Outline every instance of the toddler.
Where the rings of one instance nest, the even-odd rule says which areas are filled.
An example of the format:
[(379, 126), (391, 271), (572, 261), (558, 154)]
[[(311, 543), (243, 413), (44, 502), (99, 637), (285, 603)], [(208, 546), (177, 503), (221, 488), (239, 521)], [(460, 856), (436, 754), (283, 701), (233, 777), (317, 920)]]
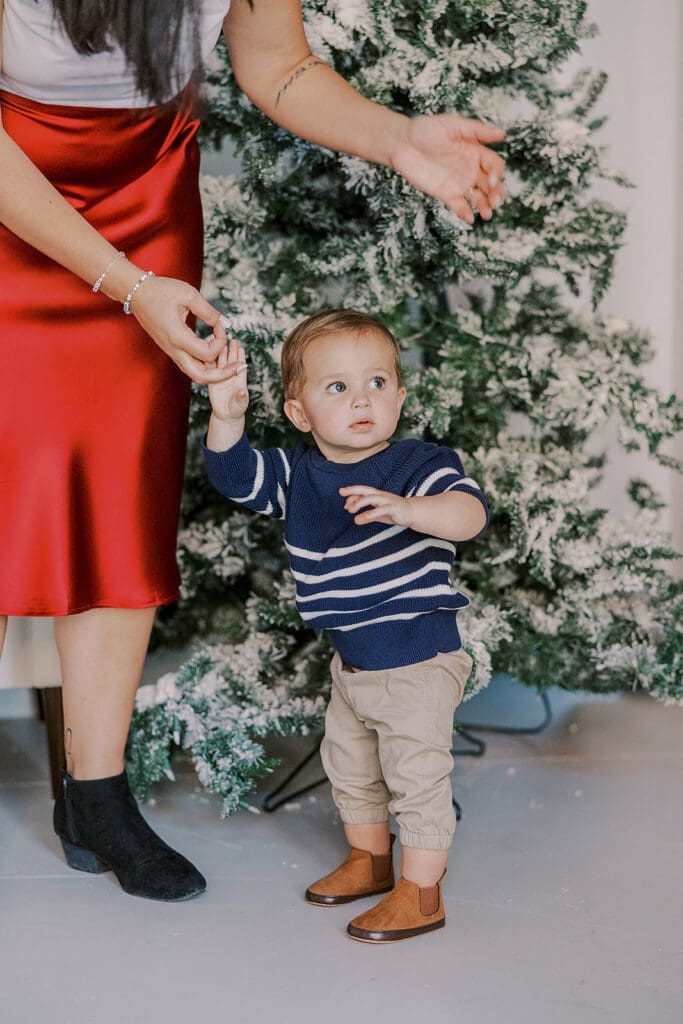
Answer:
[[(461, 644), (455, 613), (469, 602), (449, 582), (457, 542), (475, 538), (488, 524), (487, 505), (476, 482), (465, 475), (459, 456), (451, 449), (411, 438), (391, 443), (405, 398), (398, 345), (392, 334), (374, 317), (352, 310), (330, 310), (308, 318), (289, 334), (281, 351), (285, 414), (298, 430), (311, 435), (313, 444), (259, 451), (251, 448), (243, 428), (248, 399), (245, 350), (234, 338), (218, 359), (220, 367), (232, 363), (239, 372), (227, 381), (208, 386), (212, 410), (204, 451), (209, 478), (221, 493), (255, 511), (285, 520), (284, 537), (296, 586), (296, 604), (305, 623), (326, 630), (335, 649), (331, 664), (332, 690), (320, 753), (351, 850), (341, 866), (308, 887), (305, 900), (315, 906), (335, 906), (373, 895), (384, 895), (380, 902), (351, 921), (346, 931), (352, 938), (368, 942), (390, 942), (426, 933), (445, 924), (441, 886), (455, 825), (450, 783), (453, 719), (473, 663)], [(399, 823), (402, 875), (394, 885), (389, 814)]]

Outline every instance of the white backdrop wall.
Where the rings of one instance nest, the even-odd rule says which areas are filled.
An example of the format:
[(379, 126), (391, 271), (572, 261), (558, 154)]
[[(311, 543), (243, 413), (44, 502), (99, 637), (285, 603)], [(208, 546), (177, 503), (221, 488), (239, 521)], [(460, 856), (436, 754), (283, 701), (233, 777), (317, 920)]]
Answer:
[[(589, 0), (589, 15), (599, 28), (599, 36), (585, 43), (577, 63), (605, 70), (610, 77), (598, 109), (609, 118), (599, 137), (609, 151), (609, 163), (624, 170), (637, 188), (628, 191), (605, 185), (603, 195), (628, 212), (629, 221), (625, 245), (618, 255), (614, 282), (602, 304), (604, 312), (629, 319), (650, 331), (656, 352), (656, 360), (644, 369), (648, 380), (667, 394), (674, 390), (683, 394), (683, 366), (680, 339), (683, 328), (683, 302), (681, 274), (683, 269), (683, 208), (680, 181), (683, 170), (683, 135), (680, 128), (683, 115), (683, 17), (679, 0)], [(683, 493), (679, 476), (648, 464), (646, 457), (624, 454), (614, 443), (614, 429), (604, 437), (610, 455), (604, 481), (596, 494), (596, 500), (617, 512), (624, 506), (624, 486), (631, 475), (645, 478), (661, 492), (668, 506), (667, 525), (675, 533), (678, 550), (683, 549), (683, 517), (680, 512)], [(674, 454), (683, 457), (680, 441)]]
[[(604, 312), (629, 319), (649, 330), (655, 343), (656, 359), (645, 371), (650, 381), (664, 391), (683, 393), (683, 359), (680, 340), (683, 329), (683, 205), (680, 182), (683, 171), (683, 66), (683, 16), (680, 0), (590, 0), (589, 13), (600, 29), (598, 37), (585, 43), (575, 65), (588, 64), (609, 74), (609, 83), (598, 108), (609, 119), (600, 136), (610, 155), (610, 163), (624, 170), (637, 187), (629, 192), (605, 185), (604, 196), (630, 213), (626, 244), (618, 256), (615, 280), (603, 303)], [(609, 450), (608, 465), (602, 485), (596, 493), (596, 502), (619, 514), (627, 509), (625, 487), (630, 476), (644, 477), (661, 492), (668, 505), (667, 524), (673, 531), (678, 549), (683, 551), (683, 482), (675, 476), (649, 464), (643, 456), (624, 454), (615, 443), (615, 429), (608, 429), (594, 447)], [(41, 652), (26, 640), (28, 624), (13, 623), (9, 646), (0, 668), (0, 717), (34, 712), (28, 693), (1, 688), (21, 685), (20, 675), (29, 670), (46, 679), (53, 674), (43, 648), (50, 630), (47, 622), (38, 624)], [(211, 173), (232, 173), (213, 156), (205, 167)], [(681, 445), (675, 454), (683, 458)]]

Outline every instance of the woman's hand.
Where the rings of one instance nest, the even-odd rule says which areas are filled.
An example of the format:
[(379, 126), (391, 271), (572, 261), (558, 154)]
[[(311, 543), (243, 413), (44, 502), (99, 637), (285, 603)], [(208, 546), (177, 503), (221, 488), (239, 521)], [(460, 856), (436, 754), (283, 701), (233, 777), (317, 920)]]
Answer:
[(403, 132), (391, 154), (390, 165), (408, 181), (422, 191), (438, 199), (455, 212), (465, 222), (473, 224), (475, 208), (486, 221), (491, 218), (493, 210), (502, 202), (504, 195), (502, 184), (505, 166), (502, 158), (484, 144), (502, 141), (505, 134), (502, 129), (454, 114), (419, 115), (407, 121)]
[[(152, 277), (145, 280), (132, 299), (131, 308), (139, 323), (156, 343), (178, 366), (184, 373), (197, 383), (204, 384), (225, 381), (235, 370), (224, 360), (220, 366), (217, 361), (220, 354), (226, 348), (227, 336), (218, 311), (192, 286), (176, 279), (161, 277)], [(213, 338), (201, 340), (187, 324), (189, 315), (194, 315), (213, 329)]]
[(233, 2), (223, 25), (234, 73), (241, 89), (265, 114), (287, 130), (321, 146), (392, 167), (414, 186), (449, 206), (465, 223), (474, 223), (473, 207), (487, 220), (502, 199), (503, 160), (486, 146), (503, 140), (505, 131), (455, 114), (422, 115), (410, 119), (364, 97), (322, 60), (312, 55), (303, 24), (301, 0), (261, 0), (257, 3)]

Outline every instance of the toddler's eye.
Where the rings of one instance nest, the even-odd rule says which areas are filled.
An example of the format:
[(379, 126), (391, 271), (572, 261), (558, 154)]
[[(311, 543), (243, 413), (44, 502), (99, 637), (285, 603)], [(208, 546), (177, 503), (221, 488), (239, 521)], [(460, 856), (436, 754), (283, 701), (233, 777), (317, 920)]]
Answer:
[(373, 377), (370, 383), (373, 388), (377, 390), (383, 389), (386, 385), (386, 378), (378, 376)]
[(345, 385), (340, 381), (335, 381), (328, 385), (326, 390), (330, 391), (334, 394), (341, 394), (345, 389)]

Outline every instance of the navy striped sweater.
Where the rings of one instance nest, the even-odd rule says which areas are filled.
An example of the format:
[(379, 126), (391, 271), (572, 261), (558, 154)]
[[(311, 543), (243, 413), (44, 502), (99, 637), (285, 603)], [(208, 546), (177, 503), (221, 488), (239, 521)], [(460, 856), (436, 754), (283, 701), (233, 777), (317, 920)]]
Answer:
[(303, 620), (313, 628), (324, 628), (345, 663), (358, 669), (380, 669), (415, 663), (461, 647), (455, 613), (470, 602), (450, 584), (449, 574), (455, 557), (455, 544), (402, 527), (376, 523), (356, 526), (339, 493), (340, 486), (363, 484), (403, 496), (430, 495), (459, 489), (477, 497), (489, 513), (478, 483), (465, 475), (459, 456), (449, 448), (412, 439), (401, 440), (365, 460), (350, 464), (328, 461), (316, 448), (302, 444), (293, 449), (255, 450), (245, 435), (228, 451), (217, 453), (202, 447), (209, 477), (216, 490), (254, 511), (285, 520), (285, 542), (296, 587), (296, 603)]

